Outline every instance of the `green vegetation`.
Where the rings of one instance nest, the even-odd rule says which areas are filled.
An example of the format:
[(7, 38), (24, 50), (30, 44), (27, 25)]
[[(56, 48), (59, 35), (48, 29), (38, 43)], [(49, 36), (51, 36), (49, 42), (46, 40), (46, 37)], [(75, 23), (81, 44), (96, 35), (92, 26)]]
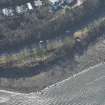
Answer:
[[(35, 18), (35, 14), (33, 13), (29, 13), (31, 14), (26, 13), (25, 15), (17, 17), (13, 17), (10, 19), (4, 18), (4, 19), (1, 17), (0, 31), (1, 35), (0, 33), (1, 43), (2, 43), (0, 47), (1, 49), (6, 47), (10, 48), (8, 46), (9, 44), (12, 45), (16, 43), (17, 44), (23, 44), (23, 46), (26, 41), (28, 45), (28, 42), (33, 41), (33, 39), (38, 39), (39, 36), (43, 38), (45, 38), (51, 36), (57, 36), (62, 34), (67, 27), (71, 27), (82, 21), (86, 16), (92, 13), (97, 10), (96, 8), (100, 9), (98, 8), (101, 6), (96, 4), (94, 5), (93, 6), (92, 2), (90, 6), (90, 4), (91, 0), (88, 2), (89, 1), (84, 2), (81, 6), (73, 8), (66, 7), (64, 10), (59, 11), (59, 13), (55, 14), (54, 17), (48, 20), (45, 19), (45, 18), (41, 20), (37, 18)], [(75, 45), (75, 39), (76, 37), (80, 38), (82, 44), (87, 45), (92, 41), (103, 34), (105, 31), (105, 18), (101, 18), (101, 19), (94, 21), (94, 23), (90, 24), (86, 27), (79, 31), (74, 33), (73, 36), (74, 37), (65, 37), (63, 41), (61, 42), (56, 42), (58, 41), (50, 42), (47, 46), (49, 47), (46, 49), (24, 49), (17, 53), (16, 53), (9, 55), (4, 55), (0, 56), (0, 67), (7, 67), (9, 64), (9, 67), (21, 67), (30, 66), (30, 64), (32, 64), (31, 66), (35, 66), (35, 64), (39, 64), (39, 62), (47, 61), (48, 59), (48, 62), (50, 58), (56, 58), (56, 57), (61, 55), (61, 53), (65, 55), (71, 55), (72, 51), (73, 52)], [(46, 7), (45, 10), (39, 12), (41, 12), (46, 11)], [(104, 6), (104, 3), (100, 5), (102, 6), (103, 4)], [(3, 43), (7, 43), (7, 45), (5, 44)], [(102, 1), (105, 2), (104, 0)], [(6, 21), (4, 20), (7, 19)]]
[(64, 54), (72, 56), (73, 49), (75, 44), (75, 42), (72, 38), (68, 37), (66, 37), (63, 42), (64, 43), (61, 49), (62, 51), (63, 49)]
[(13, 46), (14, 50), (16, 45), (20, 46), (22, 45), (24, 46), (25, 44), (29, 45), (31, 41), (31, 43), (32, 43), (37, 40), (39, 40), (39, 38), (43, 39), (47, 39), (58, 36), (62, 35), (66, 29), (71, 27), (75, 27), (75, 25), (83, 21), (88, 15), (88, 17), (93, 13), (99, 9), (100, 9), (100, 6), (96, 3), (98, 5), (94, 5), (93, 1), (91, 4), (91, 1), (93, 0), (86, 0), (83, 4), (74, 8), (68, 8), (68, 7), (62, 10), (61, 10), (54, 14), (48, 12), (48, 8), (46, 7), (38, 9), (39, 13), (35, 13), (37, 12), (33, 10), (34, 11), (30, 13), (26, 13), (22, 15), (18, 16), (16, 16), (9, 18), (4, 17), (0, 16), (0, 35), (1, 39), (0, 40), (4, 40), (1, 43), (0, 50), (5, 49), (11, 47), (12, 44)]
[(61, 42), (52, 42), (54, 43), (50, 45), (50, 44), (49, 42), (50, 48), (49, 46), (50, 50), (53, 49), (50, 53), (48, 49), (31, 49), (31, 52), (29, 49), (25, 49), (20, 52), (16, 54), (0, 56), (0, 66), (4, 66), (5, 64), (5, 68), (8, 63), (10, 67), (15, 67), (13, 66), (20, 67), (24, 67), (25, 65), (29, 66), (33, 61), (33, 65), (31, 66), (35, 66), (35, 64), (37, 64), (42, 61), (42, 62), (46, 60), (46, 61), (50, 58), (56, 58), (56, 53), (58, 52), (60, 54), (58, 55), (57, 56), (61, 56), (60, 55), (62, 51), (65, 56), (65, 54), (70, 55), (72, 55), (72, 53), (74, 49), (73, 49), (75, 45), (75, 40), (73, 40), (77, 37), (80, 38), (82, 44), (87, 43), (85, 44), (89, 44), (92, 41), (96, 39), (96, 38), (101, 36), (105, 31), (105, 18), (101, 18), (103, 19), (100, 19), (96, 21), (93, 22), (95, 23), (90, 24), (86, 27), (79, 31), (74, 33), (74, 39), (70, 37), (65, 37), (63, 41)]

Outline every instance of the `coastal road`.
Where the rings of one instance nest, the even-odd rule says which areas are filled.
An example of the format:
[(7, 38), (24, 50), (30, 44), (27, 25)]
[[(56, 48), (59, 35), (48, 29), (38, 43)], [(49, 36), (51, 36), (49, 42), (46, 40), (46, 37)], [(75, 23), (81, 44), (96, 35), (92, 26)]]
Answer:
[[(95, 66), (85, 70), (77, 74), (76, 74), (69, 78), (58, 83), (52, 85), (46, 88), (38, 93), (33, 92), (33, 93), (28, 94), (18, 93), (6, 91), (1, 90), (0, 93), (0, 99), (2, 99), (0, 103), (0, 105), (105, 105), (105, 63), (102, 63)], [(1, 102), (3, 101), (3, 99), (5, 100), (5, 102)], [(8, 98), (4, 99), (6, 97)]]
[[(52, 105), (105, 105), (105, 64), (103, 63), (104, 64), (100, 64), (90, 68), (83, 71), (78, 74), (77, 74), (72, 77), (68, 78), (68, 79), (61, 82), (53, 85), (48, 88), (47, 88), (43, 90), (43, 94), (46, 94), (47, 97), (53, 100), (51, 101)], [(48, 105), (50, 105), (49, 103)]]

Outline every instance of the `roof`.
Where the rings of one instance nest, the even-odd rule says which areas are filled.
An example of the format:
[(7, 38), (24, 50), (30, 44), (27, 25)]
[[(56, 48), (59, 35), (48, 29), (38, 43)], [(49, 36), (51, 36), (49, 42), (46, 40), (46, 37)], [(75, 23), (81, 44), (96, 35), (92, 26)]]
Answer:
[(54, 3), (60, 1), (58, 0), (48, 0), (51, 2), (54, 4)]

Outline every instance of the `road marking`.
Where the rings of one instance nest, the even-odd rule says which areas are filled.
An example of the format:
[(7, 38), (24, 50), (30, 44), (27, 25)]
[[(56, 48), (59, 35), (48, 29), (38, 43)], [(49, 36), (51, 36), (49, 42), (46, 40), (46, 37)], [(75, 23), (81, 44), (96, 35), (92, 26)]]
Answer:
[(9, 94), (18, 95), (23, 93), (14, 92), (6, 90), (0, 90), (0, 92)]
[(105, 63), (99, 63), (99, 64), (92, 66), (87, 69), (83, 70), (83, 71), (73, 75), (74, 78), (87, 72), (91, 70), (92, 69), (96, 68), (103, 65)]
[(100, 63), (96, 65), (89, 67), (89, 68), (82, 71), (76, 74), (75, 74), (72, 76), (62, 81), (56, 83), (48, 87), (47, 87), (41, 91), (45, 91), (52, 87), (54, 87), (67, 81), (73, 78), (77, 78), (76, 77), (81, 75), (91, 70), (92, 69), (96, 68), (104, 64), (105, 64), (105, 63), (101, 62), (103, 63)]

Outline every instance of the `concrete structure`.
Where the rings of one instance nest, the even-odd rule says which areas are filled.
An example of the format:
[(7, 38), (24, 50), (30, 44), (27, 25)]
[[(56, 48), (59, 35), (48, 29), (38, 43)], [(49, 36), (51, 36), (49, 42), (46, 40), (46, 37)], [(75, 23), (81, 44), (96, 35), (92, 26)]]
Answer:
[(32, 4), (29, 2), (27, 4), (29, 10), (33, 10)]
[[(14, 13), (20, 14), (30, 10), (33, 10), (34, 8), (32, 4), (30, 3), (32, 2), (28, 2), (23, 5), (22, 3), (22, 5), (18, 5), (14, 7), (3, 8), (2, 10), (2, 14), (5, 16), (12, 16), (16, 14)], [(44, 3), (40, 0), (34, 0), (33, 3), (35, 6), (36, 7), (41, 7), (43, 4)]]
[(54, 3), (60, 1), (58, 0), (49, 0), (53, 5)]
[(35, 6), (38, 7), (42, 6), (43, 4), (41, 0), (35, 0), (34, 3)]
[(51, 0), (49, 1), (53, 3), (53, 4), (57, 2), (61, 2), (59, 3), (62, 4), (65, 2), (70, 4), (72, 2), (76, 0)]
[(24, 12), (24, 6), (17, 6), (16, 8), (16, 12), (19, 14)]
[(11, 8), (3, 8), (2, 11), (3, 15), (8, 16), (13, 16), (15, 14), (13, 12), (15, 11)]

